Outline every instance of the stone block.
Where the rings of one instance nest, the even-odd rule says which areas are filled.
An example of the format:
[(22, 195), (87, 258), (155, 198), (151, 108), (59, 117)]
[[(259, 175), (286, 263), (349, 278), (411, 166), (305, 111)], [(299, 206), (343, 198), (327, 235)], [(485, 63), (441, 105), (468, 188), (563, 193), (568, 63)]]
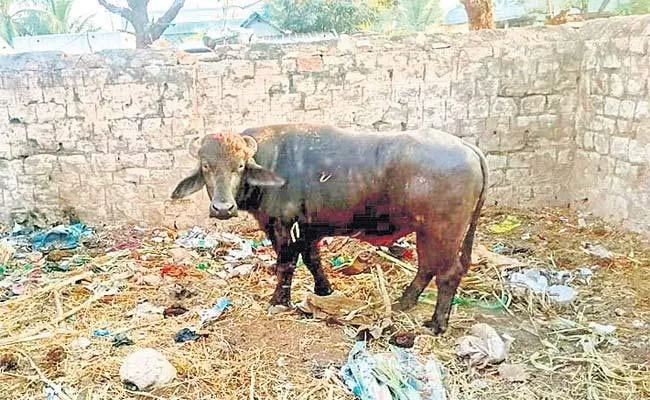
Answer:
[(571, 165), (572, 162), (574, 158), (572, 149), (561, 149), (563, 150), (559, 150), (557, 155), (558, 163), (562, 165)]
[(546, 96), (540, 95), (535, 95), (531, 96), (524, 97), (521, 101), (521, 109), (524, 114), (538, 114), (544, 112), (546, 105)]
[(133, 168), (141, 168), (145, 167), (145, 154), (135, 154), (123, 153), (116, 155), (117, 167), (118, 169)]
[(507, 163), (509, 168), (529, 168), (533, 164), (533, 160), (535, 156), (535, 152), (516, 152), (508, 154), (507, 159)]
[(606, 155), (609, 154), (610, 143), (610, 139), (608, 134), (595, 133), (593, 139), (594, 143), (594, 147), (597, 152), (602, 155)]
[(90, 163), (93, 173), (110, 172), (117, 170), (117, 165), (116, 158), (115, 154), (92, 154), (91, 157), (91, 163)]
[(475, 118), (487, 118), (489, 114), (490, 107), (489, 98), (484, 97), (482, 98), (474, 98), (470, 99), (468, 106), (468, 113), (470, 119)]
[(468, 107), (466, 102), (457, 100), (456, 98), (447, 100), (446, 105), (447, 108), (446, 117), (448, 119), (460, 120), (468, 118)]
[(584, 134), (583, 141), (582, 143), (585, 150), (590, 150), (594, 149), (594, 132), (590, 131), (586, 131)]
[(66, 115), (66, 109), (64, 105), (52, 103), (41, 103), (37, 105), (36, 111), (37, 117), (37, 122), (42, 123), (51, 122), (63, 119)]
[(630, 100), (623, 100), (620, 104), (618, 113), (619, 117), (628, 120), (632, 120), (634, 116), (635, 106), (635, 102)]
[(145, 168), (122, 168), (113, 173), (113, 182), (117, 184), (138, 184), (146, 182), (149, 178), (149, 169)]
[(629, 145), (629, 151), (628, 158), (630, 162), (640, 164), (650, 164), (650, 144), (643, 143), (637, 140), (630, 140)]
[(8, 116), (10, 123), (32, 124), (37, 122), (36, 104), (32, 104), (30, 105), (23, 105), (9, 106), (7, 110)]
[(507, 158), (505, 155), (489, 154), (487, 156), (486, 154), (486, 159), (488, 166), (490, 170), (497, 169), (502, 169), (506, 167), (507, 165)]
[(495, 152), (500, 151), (500, 134), (487, 134), (482, 136), (478, 140), (478, 146), (484, 153)]
[(499, 79), (487, 78), (483, 79), (477, 80), (476, 85), (476, 95), (483, 97), (492, 97), (497, 96), (499, 84)]
[(58, 166), (57, 161), (57, 157), (53, 155), (47, 154), (37, 154), (25, 158), (24, 162), (24, 166), (26, 174), (31, 175), (47, 175), (53, 172)]
[(646, 46), (646, 39), (642, 37), (631, 37), (630, 40), (629, 46), (629, 50), (631, 53), (643, 55), (647, 54), (645, 46)]
[(621, 98), (624, 94), (625, 84), (624, 86), (624, 81), (623, 77), (619, 74), (611, 74), (609, 81), (609, 91), (610, 95), (617, 98)]
[(146, 164), (147, 168), (158, 169), (171, 168), (173, 164), (173, 160), (171, 155), (166, 152), (147, 152), (146, 155)]
[(646, 80), (642, 76), (634, 75), (628, 78), (626, 86), (626, 91), (628, 95), (637, 96), (644, 95), (646, 92)]
[(136, 119), (117, 119), (109, 122), (109, 126), (111, 137), (116, 138), (136, 138), (142, 136), (142, 132), (140, 130), (140, 121)]
[(648, 101), (643, 100), (639, 100), (636, 105), (635, 113), (634, 118), (637, 121), (642, 121), (647, 119), (650, 118), (650, 102)]
[(627, 160), (628, 156), (630, 139), (621, 137), (615, 136), (611, 138), (610, 154), (614, 157), (621, 160)]
[(615, 98), (610, 97), (606, 97), (605, 99), (604, 108), (604, 115), (612, 117), (614, 117), (618, 116), (619, 109), (621, 102), (621, 101)]

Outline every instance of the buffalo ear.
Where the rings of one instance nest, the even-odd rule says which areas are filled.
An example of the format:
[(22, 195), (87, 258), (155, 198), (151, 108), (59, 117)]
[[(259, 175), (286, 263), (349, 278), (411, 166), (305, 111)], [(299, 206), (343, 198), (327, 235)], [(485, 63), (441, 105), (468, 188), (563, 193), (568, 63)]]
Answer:
[(180, 182), (176, 187), (171, 196), (172, 199), (179, 199), (185, 197), (194, 193), (200, 190), (205, 184), (201, 172), (198, 168), (193, 174), (187, 177)]
[(252, 162), (249, 162), (246, 167), (245, 171), (244, 176), (246, 183), (252, 186), (271, 187), (280, 187), (284, 185), (286, 180), (273, 172), (258, 165)]

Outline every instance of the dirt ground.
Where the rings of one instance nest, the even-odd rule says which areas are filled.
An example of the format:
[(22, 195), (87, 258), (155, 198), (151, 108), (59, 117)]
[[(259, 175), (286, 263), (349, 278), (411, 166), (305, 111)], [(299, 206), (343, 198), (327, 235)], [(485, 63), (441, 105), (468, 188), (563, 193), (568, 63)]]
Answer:
[[(269, 317), (266, 307), (276, 284), (271, 265), (275, 255), (261, 246), (252, 257), (232, 263), (253, 263), (252, 273), (236, 277), (219, 277), (226, 253), (220, 244), (215, 251), (192, 251), (182, 260), (171, 250), (179, 231), (121, 227), (100, 229), (87, 244), (69, 252), (56, 252), (26, 267), (16, 260), (10, 267), (24, 269), (24, 293), (0, 303), (0, 399), (45, 399), (44, 387), (59, 383), (70, 399), (354, 399), (337, 376), (355, 340), (356, 328), (338, 318), (322, 320), (295, 311)], [(590, 282), (572, 285), (578, 292), (576, 301), (563, 306), (529, 292), (520, 293), (509, 288), (500, 269), (479, 258), (459, 288), (458, 298), (495, 303), (496, 298), (507, 298), (506, 306), (495, 309), (462, 303), (454, 306), (448, 331), (441, 337), (430, 336), (421, 325), (433, 312), (430, 297), (436, 290), (433, 282), (414, 311), (390, 313), (393, 324), (379, 339), (369, 341), (370, 351), (386, 351), (392, 333), (405, 330), (417, 335), (413, 351), (423, 357), (434, 354), (442, 365), (449, 399), (650, 399), (650, 253), (650, 247), (641, 237), (604, 224), (600, 220), (565, 209), (516, 210), (498, 207), (486, 207), (475, 242), (522, 262), (526, 267), (573, 271), (586, 266), (594, 272)], [(336, 290), (367, 305), (359, 314), (371, 321), (381, 318), (385, 305), (372, 267), (380, 264), (391, 300), (396, 300), (413, 275), (404, 268), (372, 252), (372, 247), (352, 239), (336, 238), (322, 248), (323, 264)], [(480, 368), (457, 356), (455, 342), (477, 322), (489, 323), (499, 334), (513, 337), (506, 362), (523, 368), (528, 376), (522, 381), (510, 382), (498, 373), (498, 365)], [(148, 392), (132, 392), (120, 382), (119, 369), (125, 357), (139, 347), (159, 350), (178, 370), (176, 380)], [(219, 319), (200, 331), (208, 335), (196, 341), (176, 344), (174, 336), (180, 329), (197, 325), (199, 311), (209, 307), (224, 296), (233, 302)], [(127, 317), (128, 312), (143, 300), (162, 307), (179, 304), (190, 311), (176, 317)], [(298, 267), (291, 292), (296, 304), (313, 290), (313, 280), (304, 266)], [(351, 276), (332, 269), (337, 260), (360, 255), (371, 269)], [(235, 231), (243, 238), (264, 238), (250, 218), (219, 226), (218, 230)], [(92, 335), (100, 329), (126, 334), (135, 344), (115, 348), (108, 337)], [(506, 233), (493, 233), (490, 228), (508, 216), (516, 216), (522, 224)], [(170, 264), (184, 264), (181, 275), (148, 280), (142, 277), (160, 276)], [(92, 282), (118, 288), (111, 295), (93, 296)], [(590, 245), (601, 245), (612, 253), (607, 259), (583, 251)], [(613, 334), (597, 334), (588, 325), (593, 322), (617, 327)], [(69, 271), (51, 271), (51, 265), (77, 260)], [(91, 343), (82, 349), (73, 344), (81, 336)], [(68, 278), (85, 273), (85, 281)], [(113, 246), (123, 250), (111, 253)], [(590, 340), (594, 348), (583, 345)]]

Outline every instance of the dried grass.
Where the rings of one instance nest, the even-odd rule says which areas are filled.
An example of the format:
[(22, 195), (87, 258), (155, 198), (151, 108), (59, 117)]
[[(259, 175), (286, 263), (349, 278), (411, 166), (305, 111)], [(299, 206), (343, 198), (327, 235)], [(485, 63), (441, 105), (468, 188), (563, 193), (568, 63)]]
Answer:
[[(116, 259), (100, 255), (72, 273), (48, 273), (34, 279), (25, 296), (0, 304), (0, 354), (14, 355), (18, 360), (16, 370), (0, 370), (0, 398), (43, 399), (43, 385), (62, 384), (61, 398), (92, 399), (353, 399), (336, 375), (353, 342), (356, 328), (310, 319), (295, 313), (267, 317), (266, 308), (276, 282), (270, 267), (259, 268), (249, 276), (231, 279), (223, 286), (208, 272), (194, 270), (191, 275), (166, 279), (160, 288), (138, 285), (131, 282), (117, 295), (96, 294), (75, 283), (81, 277), (92, 282), (110, 282), (143, 269), (156, 274), (169, 259), (168, 245), (149, 242), (145, 236), (141, 249), (129, 256)], [(393, 329), (418, 333), (415, 350), (422, 354), (434, 354), (445, 366), (445, 379), (451, 399), (638, 399), (650, 397), (650, 332), (629, 327), (633, 319), (650, 320), (650, 287), (646, 278), (650, 270), (650, 250), (640, 237), (619, 231), (597, 221), (587, 228), (577, 228), (577, 216), (569, 211), (548, 209), (527, 211), (489, 208), (480, 225), (486, 227), (506, 213), (517, 215), (524, 224), (509, 234), (493, 235), (482, 229), (476, 241), (490, 247), (497, 243), (531, 248), (530, 254), (514, 256), (531, 266), (569, 268), (598, 264), (592, 285), (579, 287), (579, 300), (573, 305), (560, 307), (537, 295), (511, 293), (497, 269), (488, 265), (474, 265), (462, 283), (458, 296), (492, 302), (505, 298), (504, 311), (487, 310), (479, 307), (455, 306), (448, 333), (440, 338), (426, 334), (421, 324), (431, 316), (432, 306), (423, 302), (407, 313), (392, 311)], [(324, 264), (337, 290), (367, 305), (355, 312), (379, 321), (391, 307), (388, 299), (396, 300), (413, 276), (413, 266), (354, 240), (337, 239), (322, 251), (323, 261), (340, 254), (352, 256), (364, 252), (372, 265), (382, 265), (372, 272), (347, 277)], [(500, 378), (495, 368), (473, 370), (454, 354), (454, 341), (476, 322), (486, 322), (515, 338), (507, 362), (525, 364), (532, 377), (525, 383), (509, 383)], [(165, 355), (178, 370), (178, 380), (147, 393), (127, 391), (119, 381), (118, 369), (125, 356), (136, 348), (153, 347)], [(207, 308), (224, 295), (234, 302), (222, 318), (205, 329), (209, 336), (192, 343), (178, 344), (172, 339), (179, 329), (196, 325), (199, 310)], [(165, 307), (179, 302), (191, 312), (170, 319), (130, 319), (124, 316), (142, 299)], [(591, 321), (617, 325), (618, 345), (599, 344), (593, 352), (585, 352), (577, 344), (582, 337), (591, 335), (585, 327)], [(137, 344), (115, 348), (108, 338), (91, 338), (93, 344), (85, 350), (72, 350), (71, 342), (81, 336), (90, 338), (94, 330), (104, 328), (114, 333), (127, 333)], [(579, 249), (583, 241), (598, 241), (618, 255), (614, 260), (596, 260)], [(293, 297), (296, 302), (312, 290), (313, 281), (306, 268), (300, 267), (293, 281)], [(106, 248), (129, 237), (124, 229), (102, 233)], [(47, 352), (60, 346), (66, 351), (65, 357), (53, 366), (47, 363)], [(171, 293), (176, 284), (196, 293), (191, 298), (177, 299)], [(576, 323), (577, 328), (555, 329), (552, 322), (558, 316)], [(372, 351), (387, 349), (387, 335), (369, 344)], [(528, 241), (520, 238), (527, 231), (532, 236)]]

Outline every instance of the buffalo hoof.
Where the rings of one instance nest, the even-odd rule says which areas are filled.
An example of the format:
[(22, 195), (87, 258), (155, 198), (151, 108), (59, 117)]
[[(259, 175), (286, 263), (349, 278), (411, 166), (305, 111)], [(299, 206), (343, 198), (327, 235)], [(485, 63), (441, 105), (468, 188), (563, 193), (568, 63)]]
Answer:
[(434, 336), (442, 336), (445, 332), (447, 328), (447, 324), (439, 324), (433, 320), (429, 320), (431, 321), (427, 321), (423, 324), (424, 326), (426, 331), (431, 333)]
[(268, 309), (268, 315), (271, 316), (280, 315), (278, 314), (286, 313), (292, 310), (292, 307), (286, 305), (280, 304), (276, 305), (270, 305)]
[(328, 287), (315, 287), (314, 289), (314, 293), (319, 296), (327, 296), (331, 295), (334, 291), (331, 287), (327, 286)]
[(393, 303), (392, 308), (396, 311), (400, 311), (404, 312), (409, 310), (413, 308), (417, 305), (417, 302), (418, 301), (403, 297), (398, 301), (399, 302)]

